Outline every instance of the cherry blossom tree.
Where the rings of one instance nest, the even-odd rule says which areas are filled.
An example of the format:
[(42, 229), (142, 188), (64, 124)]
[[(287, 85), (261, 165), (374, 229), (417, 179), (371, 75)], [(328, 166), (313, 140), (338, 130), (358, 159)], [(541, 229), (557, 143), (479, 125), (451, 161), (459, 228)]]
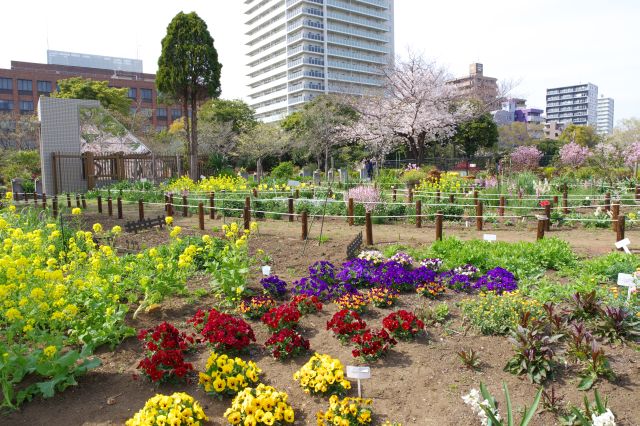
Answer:
[(575, 142), (571, 142), (562, 146), (559, 151), (560, 161), (563, 165), (571, 167), (579, 167), (583, 165), (592, 154), (587, 146), (582, 146)]
[(513, 151), (510, 156), (511, 166), (514, 171), (531, 170), (536, 169), (539, 165), (539, 163), (543, 155), (536, 147), (530, 146), (520, 146)]
[(428, 62), (419, 56), (409, 54), (408, 60), (397, 60), (395, 66), (383, 70), (383, 91), (355, 99), (353, 107), (359, 112), (359, 119), (354, 125), (344, 129), (348, 138), (361, 140), (374, 155), (383, 156), (399, 144), (406, 146), (418, 165), (422, 164), (426, 151), (438, 143), (445, 144), (454, 133), (458, 123), (470, 117), (471, 112), (466, 102), (462, 102), (458, 93), (454, 87), (446, 84), (449, 76), (445, 69), (432, 62)]

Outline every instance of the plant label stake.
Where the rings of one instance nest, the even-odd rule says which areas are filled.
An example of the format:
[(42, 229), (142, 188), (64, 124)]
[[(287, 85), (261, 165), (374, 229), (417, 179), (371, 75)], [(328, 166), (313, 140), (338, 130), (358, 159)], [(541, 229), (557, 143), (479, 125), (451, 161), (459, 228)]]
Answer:
[(347, 377), (351, 379), (356, 379), (358, 384), (358, 397), (362, 399), (361, 388), (361, 379), (370, 379), (371, 376), (370, 367), (351, 366), (347, 366)]
[(264, 276), (269, 276), (271, 272), (271, 266), (269, 265), (266, 265), (262, 266), (262, 272)]
[(627, 238), (624, 239), (619, 241), (615, 243), (616, 248), (620, 249), (621, 247), (625, 252), (627, 254), (631, 254), (631, 252), (628, 247), (629, 243), (630, 245), (630, 240)]
[(617, 285), (621, 286), (626, 287), (628, 288), (627, 297), (627, 301), (631, 300), (630, 299), (631, 294), (635, 289), (636, 291), (636, 283), (632, 274), (619, 273), (618, 276)]
[(484, 241), (493, 242), (494, 242), (497, 240), (497, 236), (494, 234), (484, 234), (483, 237)]

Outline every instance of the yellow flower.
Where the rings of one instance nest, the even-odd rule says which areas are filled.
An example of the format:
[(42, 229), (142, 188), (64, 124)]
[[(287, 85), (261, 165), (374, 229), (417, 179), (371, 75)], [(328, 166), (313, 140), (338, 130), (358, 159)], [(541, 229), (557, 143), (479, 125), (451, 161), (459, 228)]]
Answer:
[(171, 225), (173, 222), (173, 217), (169, 216), (165, 217), (165, 222), (167, 225)]
[(13, 193), (9, 191), (5, 193), (5, 199), (10, 200), (14, 199), (13, 198)]
[(294, 421), (294, 413), (293, 409), (286, 409), (284, 412), (284, 418), (285, 422), (289, 423), (293, 423)]
[(57, 348), (54, 346), (47, 346), (43, 351), (43, 353), (46, 357), (50, 358), (54, 356), (57, 352)]
[(14, 321), (23, 319), (23, 317), (21, 313), (18, 309), (14, 308), (9, 308), (5, 313), (5, 317), (10, 321)]
[(122, 229), (120, 226), (116, 225), (111, 230), (112, 233), (117, 236), (118, 235), (121, 233)]
[(179, 226), (175, 226), (170, 233), (170, 237), (175, 238), (179, 235), (182, 230), (183, 229)]
[(77, 207), (72, 209), (72, 215), (80, 215), (82, 212), (83, 211), (79, 208)]

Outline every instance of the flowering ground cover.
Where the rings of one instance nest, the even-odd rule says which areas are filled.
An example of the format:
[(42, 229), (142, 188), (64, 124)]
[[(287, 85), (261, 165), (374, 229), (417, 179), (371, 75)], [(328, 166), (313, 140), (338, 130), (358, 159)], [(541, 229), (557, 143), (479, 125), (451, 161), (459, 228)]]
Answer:
[[(273, 256), (276, 272), (288, 284), (311, 278), (319, 286), (297, 294), (292, 283), (282, 300), (272, 299), (277, 306), (301, 306), (303, 294), (310, 301), (296, 322), (295, 333), (310, 344), (290, 360), (275, 359), (266, 343), (274, 333), (257, 317), (241, 319), (240, 302), (265, 291), (255, 264), (243, 289), (244, 297), (228, 301), (221, 292), (217, 298), (211, 291), (207, 262), (214, 263), (202, 252), (223, 242), (185, 236), (188, 228), (177, 220), (183, 231), (172, 239), (165, 230), (165, 243), (181, 248), (171, 252), (161, 244), (153, 264), (156, 272), (160, 257), (165, 268), (176, 266), (190, 244), (196, 249), (188, 268), (184, 267), (184, 290), (164, 294), (162, 300), (150, 299), (134, 321), (131, 316), (145, 298), (138, 284), (127, 289), (132, 298), (119, 301), (126, 313), (121, 324), (135, 332), (154, 329), (165, 321), (175, 326), (178, 334), (166, 326), (162, 329), (174, 337), (197, 332), (188, 320), (201, 317), (199, 338), (208, 340), (222, 323), (255, 333), (232, 365), (212, 366), (212, 347), (207, 340), (182, 355), (193, 367), (185, 382), (153, 384), (135, 369), (146, 353), (134, 336), (117, 342), (113, 350), (103, 344), (91, 353), (103, 363), (75, 380), (80, 384), (57, 393), (51, 398), (23, 402), (21, 412), (1, 414), (8, 424), (36, 424), (46, 415), (52, 424), (69, 424), (69, 410), (81, 421), (125, 423), (156, 394), (188, 393), (178, 401), (158, 398), (148, 404), (149, 411), (164, 401), (171, 415), (170, 403), (181, 404), (181, 416), (197, 405), (214, 424), (230, 424), (253, 415), (257, 424), (314, 424), (320, 420), (327, 424), (337, 415), (352, 419), (353, 424), (480, 424), (479, 401), (471, 391), (484, 383), (496, 399), (498, 416), (507, 417), (502, 382), (508, 385), (516, 419), (521, 419), (524, 405), (531, 406), (540, 386), (545, 390), (530, 424), (559, 424), (561, 417), (584, 416), (584, 396), (593, 403), (595, 388), (608, 405), (595, 416), (615, 416), (617, 424), (634, 424), (640, 413), (630, 399), (639, 389), (635, 332), (638, 301), (634, 298), (626, 305), (626, 293), (612, 290), (612, 277), (639, 265), (638, 259), (617, 254), (579, 260), (567, 245), (551, 240), (537, 245), (446, 241), (436, 245), (393, 248), (411, 255), (413, 263), (384, 265), (393, 254), (385, 250), (386, 258), (377, 264), (359, 263), (357, 271), (336, 253), (310, 245), (303, 258), (296, 243), (265, 232), (248, 241), (249, 253), (259, 248)], [(356, 397), (355, 383), (340, 396), (308, 395), (294, 376), (316, 352), (327, 355), (333, 376), (325, 374), (326, 380), (311, 380), (311, 369), (323, 368), (320, 362), (303, 370), (312, 385), (331, 389), (329, 381), (344, 377), (337, 366), (364, 365), (353, 354), (360, 342), (340, 342), (326, 326), (341, 307), (331, 302), (345, 294), (376, 295), (361, 317), (366, 323), (362, 331), (377, 336), (386, 325), (391, 329), (402, 328), (400, 310), (416, 316), (410, 323), (422, 330), (413, 340), (398, 340), (378, 360), (369, 359), (373, 378), (363, 381), (364, 401), (342, 399)], [(232, 381), (233, 387), (251, 386), (235, 401), (230, 393), (219, 399), (213, 382), (229, 379), (228, 369), (244, 378)], [(541, 362), (528, 362), (524, 371), (506, 368), (515, 359), (538, 350)], [(456, 353), (472, 349), (479, 361), (477, 369), (467, 368)], [(434, 300), (419, 293), (420, 286), (433, 282), (438, 290)], [(468, 278), (469, 288), (459, 292), (451, 282), (454, 275)], [(395, 305), (373, 304), (385, 294), (395, 294)], [(136, 255), (113, 256), (146, 265)], [(55, 349), (67, 354), (75, 347), (68, 343)], [(544, 369), (546, 378), (537, 383), (531, 381)], [(441, 266), (428, 268), (438, 263), (420, 261), (441, 257)], [(476, 405), (467, 406), (461, 397), (466, 396)], [(238, 360), (252, 364), (250, 373)], [(170, 263), (163, 253), (176, 253)], [(548, 341), (553, 353), (541, 350)], [(565, 337), (550, 341), (560, 330)], [(202, 333), (206, 324), (212, 323), (208, 333)], [(355, 276), (345, 291), (344, 282)], [(260, 408), (262, 423), (255, 418)]]

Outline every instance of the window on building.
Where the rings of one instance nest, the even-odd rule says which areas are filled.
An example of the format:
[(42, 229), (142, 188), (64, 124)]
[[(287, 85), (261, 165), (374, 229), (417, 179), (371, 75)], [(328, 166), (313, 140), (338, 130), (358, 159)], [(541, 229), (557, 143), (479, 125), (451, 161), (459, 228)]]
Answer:
[(150, 89), (143, 89), (145, 88), (141, 89), (141, 99), (144, 101), (151, 102), (152, 100), (152, 90)]
[(13, 89), (13, 84), (12, 86), (13, 80), (10, 78), (0, 78), (0, 91), (12, 91)]
[(30, 80), (18, 79), (18, 91), (21, 92), (27, 92), (31, 93), (32, 91), (32, 80)]
[(0, 100), (0, 111), (5, 113), (13, 110), (13, 102), (8, 100)]
[(140, 108), (138, 111), (139, 114), (144, 117), (151, 119), (152, 117), (152, 110), (149, 108)]
[(128, 91), (128, 98), (133, 99), (133, 100), (137, 99), (137, 88), (129, 88)]
[(172, 120), (176, 120), (180, 118), (182, 115), (182, 113), (180, 109), (172, 109)]
[(167, 109), (165, 108), (157, 108), (156, 115), (157, 113), (157, 118), (160, 119), (166, 120), (167, 118)]
[(37, 81), (37, 88), (39, 93), (51, 93), (52, 89), (52, 83), (49, 81), (39, 81), (41, 80)]
[(28, 114), (33, 113), (34, 109), (34, 105), (33, 101), (20, 101), (20, 112), (24, 114)]

